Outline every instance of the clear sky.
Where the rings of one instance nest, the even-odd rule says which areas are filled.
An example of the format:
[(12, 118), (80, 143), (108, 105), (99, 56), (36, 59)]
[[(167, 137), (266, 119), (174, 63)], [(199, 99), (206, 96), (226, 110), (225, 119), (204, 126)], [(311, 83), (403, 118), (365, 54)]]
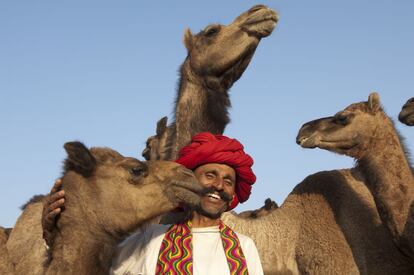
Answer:
[[(47, 193), (55, 180), (61, 175), (62, 162), (65, 157), (63, 146), (66, 141), (81, 140), (88, 146), (109, 146), (127, 156), (140, 157), (146, 138), (154, 134), (156, 121), (166, 114), (171, 117), (178, 76), (177, 70), (187, 54), (181, 40), (186, 26), (196, 33), (210, 23), (230, 23), (237, 15), (259, 2), (247, 1), (82, 1), (0, 1), (0, 226), (12, 226), (21, 211), (17, 208), (35, 194)], [(310, 120), (331, 115), (352, 103), (366, 100), (371, 91), (377, 91), (389, 115), (395, 119), (406, 100), (414, 95), (414, 2), (410, 0), (388, 1), (383, 0), (311, 1), (261, 1), (280, 13), (280, 21), (272, 35), (261, 42), (249, 67), (230, 92), (233, 107), (230, 111), (232, 121), (224, 133), (239, 139), (255, 160), (254, 169), (258, 178), (250, 200), (236, 209), (240, 211), (260, 207), (266, 198), (270, 197), (281, 204), (293, 187), (308, 175), (318, 171), (352, 167), (353, 159), (317, 149), (305, 150), (296, 145), (295, 138), (300, 125)], [(414, 150), (414, 129), (396, 123), (398, 128), (407, 139), (408, 147)]]

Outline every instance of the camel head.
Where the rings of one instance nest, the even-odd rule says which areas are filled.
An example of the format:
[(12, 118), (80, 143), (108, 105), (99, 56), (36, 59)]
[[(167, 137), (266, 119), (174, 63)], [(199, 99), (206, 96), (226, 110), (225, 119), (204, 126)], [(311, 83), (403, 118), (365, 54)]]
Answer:
[[(143, 162), (130, 157), (124, 157), (116, 151), (106, 148), (93, 148), (89, 150), (81, 142), (69, 142), (64, 145), (68, 155), (64, 167), (63, 188), (66, 192), (67, 206), (59, 222), (64, 219), (64, 215), (74, 215), (81, 216), (92, 224), (96, 225), (96, 231), (102, 230), (114, 236), (120, 237), (124, 234), (134, 231), (143, 222), (174, 209), (182, 203), (193, 205), (198, 204), (200, 199), (198, 193), (204, 189), (198, 182), (192, 172), (183, 166), (173, 162), (165, 161), (159, 161)], [(76, 207), (76, 212), (69, 212)]]
[(385, 123), (392, 123), (382, 110), (378, 93), (371, 93), (367, 102), (364, 102), (352, 104), (333, 116), (315, 120), (305, 123), (300, 129), (296, 139), (297, 144), (305, 148), (314, 148), (316, 147), (337, 153), (347, 155), (359, 159), (364, 156), (368, 149), (375, 143), (375, 139), (381, 136), (381, 126)]
[(414, 97), (412, 98), (411, 98), (404, 104), (398, 118), (400, 121), (401, 122), (409, 126), (414, 126)]
[(187, 74), (191, 73), (190, 77), (197, 79), (209, 88), (215, 90), (223, 90), (227, 91), (232, 85), (236, 81), (240, 78), (248, 65), (261, 39), (271, 34), (278, 20), (278, 16), (276, 12), (263, 5), (257, 5), (238, 16), (230, 25), (211, 24), (194, 36), (189, 29), (185, 30), (184, 43), (188, 52), (188, 56), (183, 66), (183, 68), (188, 70)]

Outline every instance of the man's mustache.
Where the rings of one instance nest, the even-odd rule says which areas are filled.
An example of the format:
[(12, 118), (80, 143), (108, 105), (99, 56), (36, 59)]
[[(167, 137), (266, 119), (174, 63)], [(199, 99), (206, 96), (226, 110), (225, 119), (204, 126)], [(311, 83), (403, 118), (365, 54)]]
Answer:
[(207, 195), (209, 193), (218, 193), (220, 197), (223, 201), (228, 202), (232, 200), (234, 198), (230, 194), (222, 190), (220, 191), (219, 192), (216, 188), (212, 187), (206, 187), (201, 193), (202, 196)]

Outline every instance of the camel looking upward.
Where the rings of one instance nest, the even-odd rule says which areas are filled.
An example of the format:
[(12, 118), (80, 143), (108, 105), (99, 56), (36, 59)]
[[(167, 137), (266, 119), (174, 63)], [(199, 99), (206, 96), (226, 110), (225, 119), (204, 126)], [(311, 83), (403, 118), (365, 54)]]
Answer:
[(414, 126), (414, 97), (412, 98), (411, 98), (406, 102), (402, 108), (401, 112), (399, 114), (399, 119), (400, 121), (408, 126)]
[[(278, 20), (277, 13), (263, 5), (257, 5), (240, 15), (229, 25), (212, 24), (194, 36), (187, 28), (184, 37), (184, 41), (188, 54), (180, 69), (180, 77), (175, 108), (175, 122), (170, 125), (163, 136), (164, 141), (158, 142), (158, 145), (165, 145), (168, 149), (155, 149), (165, 153), (157, 159), (176, 160), (178, 151), (185, 145), (189, 143), (192, 136), (200, 132), (207, 131), (217, 134), (222, 134), (229, 121), (228, 110), (230, 103), (228, 91), (231, 87), (241, 76), (250, 62), (261, 39), (271, 34)], [(147, 158), (151, 156), (147, 148), (142, 155)]]

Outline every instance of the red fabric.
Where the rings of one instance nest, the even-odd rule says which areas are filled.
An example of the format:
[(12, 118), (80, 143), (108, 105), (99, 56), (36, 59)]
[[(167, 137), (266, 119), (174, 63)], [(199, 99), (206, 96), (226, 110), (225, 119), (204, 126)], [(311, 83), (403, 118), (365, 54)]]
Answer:
[(222, 135), (214, 135), (208, 132), (203, 132), (194, 136), (190, 144), (182, 148), (179, 153), (179, 158), (175, 161), (192, 170), (203, 164), (212, 163), (217, 163), (229, 165), (235, 170), (236, 174), (236, 188), (235, 186), (236, 195), (230, 206), (230, 210), (237, 206), (239, 202), (243, 203), (249, 198), (251, 191), (252, 185), (256, 181), (256, 177), (251, 168), (253, 164), (253, 159), (243, 151), (244, 147), (240, 142)]

